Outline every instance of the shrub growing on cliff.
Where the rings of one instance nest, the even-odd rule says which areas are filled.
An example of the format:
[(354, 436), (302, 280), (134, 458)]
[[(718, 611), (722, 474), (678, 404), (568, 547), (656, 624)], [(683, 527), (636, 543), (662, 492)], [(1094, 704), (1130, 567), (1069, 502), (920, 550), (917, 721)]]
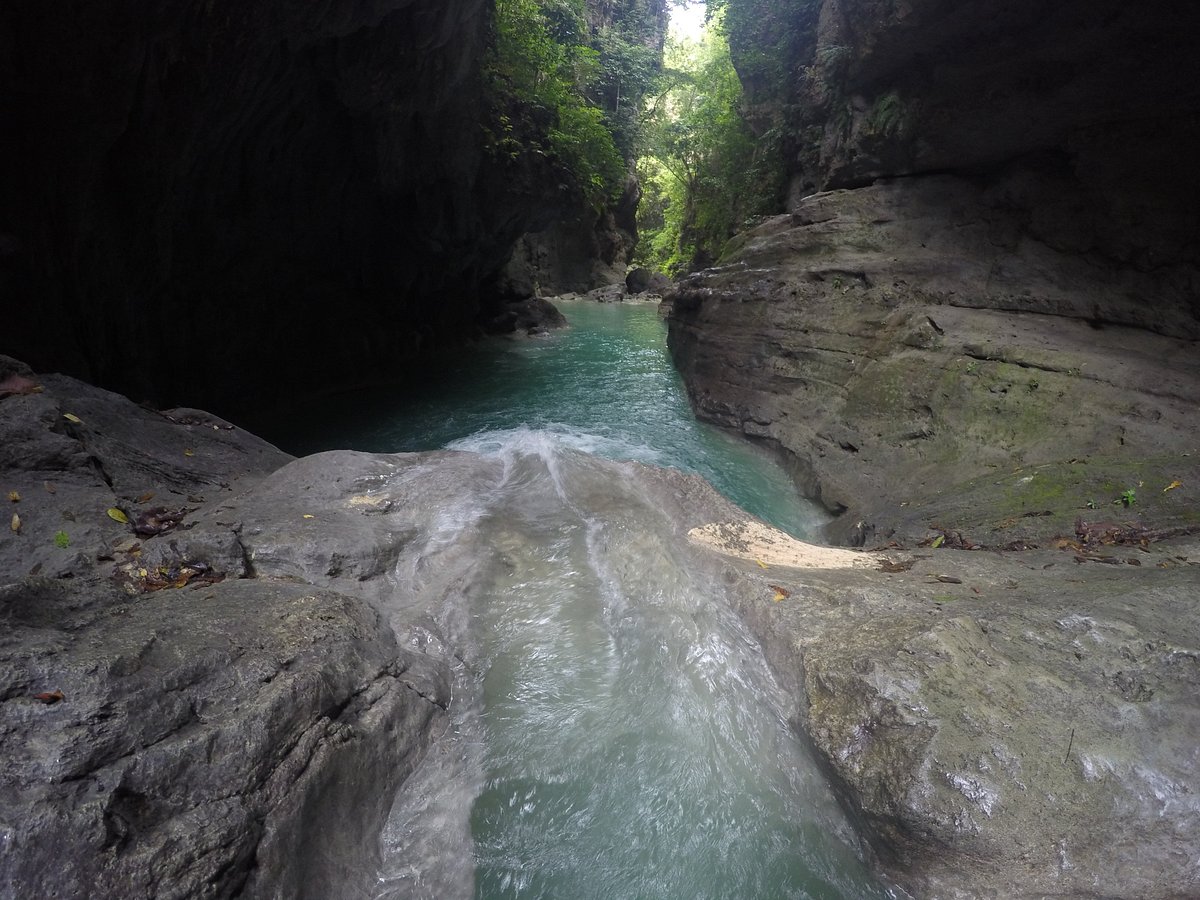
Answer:
[(598, 208), (620, 196), (624, 184), (626, 168), (601, 111), (585, 98), (590, 85), (596, 83), (599, 53), (584, 43), (587, 31), (582, 0), (496, 0), (496, 45), (486, 70), (492, 105), (491, 121), (485, 125), (489, 151), (514, 158), (524, 152), (545, 152), (570, 172), (591, 205)]
[(779, 143), (773, 131), (756, 138), (741, 116), (742, 88), (730, 58), (727, 40), (718, 19), (712, 20), (702, 41), (668, 44), (666, 82), (648, 111), (646, 129), (647, 154), (639, 163), (639, 174), (644, 186), (644, 208), (638, 225), (643, 237), (637, 252), (641, 263), (673, 273), (714, 263), (726, 241), (752, 217), (774, 210), (782, 195), (782, 168)]

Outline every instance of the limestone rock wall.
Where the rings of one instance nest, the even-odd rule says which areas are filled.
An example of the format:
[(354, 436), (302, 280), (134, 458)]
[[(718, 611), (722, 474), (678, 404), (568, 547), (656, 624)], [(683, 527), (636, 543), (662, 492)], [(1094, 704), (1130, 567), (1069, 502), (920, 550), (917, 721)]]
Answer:
[[(970, 528), (981, 544), (1000, 546), (1072, 532), (1077, 515), (1101, 519), (1121, 490), (1141, 487), (1142, 505), (1125, 514), (1175, 527), (1193, 523), (1186, 505), (1162, 489), (1196, 470), (1188, 449), (1196, 441), (1200, 347), (1200, 186), (1192, 161), (1200, 149), (1198, 60), (1180, 26), (1189, 12), (1179, 5), (1146, 10), (1119, 3), (1031, 3), (841, 0), (764, 5), (758, 0), (735, 0), (733, 49), (755, 123), (785, 128), (791, 145), (789, 212), (732, 241), (718, 267), (681, 284), (671, 321), (671, 342), (700, 414), (788, 450), (802, 484), (834, 511), (849, 510), (832, 528), (838, 540), (917, 540), (937, 534), (935, 526)], [(1046, 491), (998, 482), (1023, 466), (1041, 467)], [(1054, 514), (1022, 522), (1014, 534), (1009, 517), (1035, 511)]]

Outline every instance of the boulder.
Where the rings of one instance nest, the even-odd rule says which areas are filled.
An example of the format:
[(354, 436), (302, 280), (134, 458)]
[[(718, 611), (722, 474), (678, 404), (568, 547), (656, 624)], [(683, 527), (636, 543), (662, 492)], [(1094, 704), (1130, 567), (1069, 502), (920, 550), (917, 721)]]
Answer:
[(624, 284), (611, 284), (585, 293), (585, 299), (596, 302), (605, 303), (620, 302), (624, 300), (627, 296)]
[[(0, 895), (9, 896), (181, 897), (185, 896), (326, 897), (367, 888), (379, 831), (397, 788), (444, 725), (449, 686), (446, 663), (398, 644), (394, 631), (357, 580), (342, 583), (340, 593), (287, 579), (264, 562), (253, 571), (233, 517), (241, 495), (291, 459), (286, 454), (220, 418), (195, 410), (155, 411), (63, 376), (39, 374), (1, 357), (0, 370), (19, 373), (29, 384), (0, 398), (0, 486), (7, 513), (0, 539), (0, 693), (0, 739), (9, 750), (0, 764)], [(368, 544), (356, 540), (345, 552), (347, 569), (364, 569)]]
[(419, 654), (403, 651), (367, 604), (340, 594), (273, 580), (235, 580), (132, 598), (111, 583), (80, 591), (74, 583), (33, 578), (0, 587), (0, 612), (9, 624), (2, 640), (0, 735), (8, 749), (0, 766), (0, 829), (6, 848), (0, 863), (0, 892), (6, 896), (181, 897), (189, 896), (328, 897), (359, 881), (375, 855), (374, 842), (394, 790), (420, 757), (448, 699), (444, 677), (424, 666)]
[(664, 274), (642, 267), (630, 269), (626, 276), (625, 282), (628, 293), (637, 295), (649, 291), (660, 295), (671, 286), (671, 282)]
[(1194, 737), (1200, 724), (1199, 618), (1192, 600), (1200, 577), (1200, 544), (1195, 539), (1077, 554), (1072, 550), (998, 554), (951, 550), (865, 554), (871, 568), (792, 568), (759, 550), (751, 560), (737, 539), (727, 544), (729, 597), (759, 638), (773, 667), (801, 699), (798, 726), (807, 735), (845, 803), (863, 827), (881, 868), (913, 896), (955, 898), (1113, 897), (1173, 899), (1200, 891), (1192, 850), (1200, 825), (1200, 807), (1192, 799), (1200, 788)]

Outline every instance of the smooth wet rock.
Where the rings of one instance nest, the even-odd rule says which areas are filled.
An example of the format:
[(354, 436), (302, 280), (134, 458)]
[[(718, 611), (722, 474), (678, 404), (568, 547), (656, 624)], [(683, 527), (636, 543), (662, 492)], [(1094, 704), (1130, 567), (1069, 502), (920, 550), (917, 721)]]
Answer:
[[(19, 896), (82, 893), (94, 896), (337, 896), (374, 877), (378, 833), (397, 789), (444, 727), (452, 670), (468, 680), (474, 663), (469, 618), (493, 567), (511, 565), (511, 548), (491, 547), (482, 517), (505, 515), (486, 501), (508, 477), (528, 477), (521, 460), (462, 453), (380, 455), (338, 450), (247, 473), (236, 492), (220, 490), (171, 532), (138, 540), (117, 522), (107, 554), (82, 553), (69, 577), (30, 577), (6, 561), (0, 594), (0, 735), (10, 752), (0, 762), (0, 890)], [(594, 522), (613, 578), (652, 597), (657, 573), (633, 562), (632, 547), (651, 548), (655, 567), (683, 567), (717, 586), (709, 601), (733, 606), (747, 621), (795, 703), (794, 724), (811, 743), (888, 877), (918, 897), (1112, 896), (1165, 899), (1197, 893), (1193, 835), (1199, 833), (1200, 629), (1200, 545), (1188, 537), (1136, 546), (988, 554), (941, 548), (889, 554), (810, 548), (756, 525), (695, 475), (568, 452), (554, 457), (555, 493)], [(43, 440), (34, 459), (93, 466), (81, 441), (54, 430), (64, 396), (83, 422), (105, 423), (104, 403), (64, 380), (47, 380), (47, 392), (0, 400), (7, 422)], [(112, 574), (134, 563), (155, 571), (184, 559), (209, 564), (188, 586), (138, 593)], [(182, 470), (158, 462), (166, 486), (200, 476), (188, 467), (200, 452), (229, 452), (230, 431), (192, 423)], [(469, 861), (469, 799), (438, 812), (444, 851)], [(114, 427), (96, 460), (107, 471), (126, 453)], [(456, 862), (446, 882), (467, 894), (470, 873)], [(77, 491), (105, 499), (100, 486), (78, 477)], [(712, 533), (733, 552), (727, 555), (697, 538)]]
[[(1094, 897), (1161, 898), (1189, 896), (1200, 890), (1193, 849), (1200, 824), (1200, 764), (1194, 742), (1200, 723), (1200, 622), (1194, 600), (1200, 585), (1200, 547), (1193, 541), (1133, 552), (1133, 562), (1077, 564), (1070, 552), (997, 555), (943, 550), (918, 555), (911, 569), (895, 573), (730, 566), (730, 595), (758, 635), (773, 665), (804, 699), (798, 727), (808, 734), (848, 805), (858, 813), (885, 870), (917, 897)], [(904, 555), (867, 554), (877, 563)], [(777, 585), (790, 593), (778, 601)]]
[(54, 576), (86, 573), (120, 541), (131, 536), (131, 526), (114, 519), (108, 511), (115, 508), (132, 523), (143, 510), (159, 507), (198, 509), (243, 490), (292, 458), (268, 443), (219, 417), (193, 410), (158, 411), (138, 406), (124, 397), (60, 375), (34, 375), (42, 391), (0, 399), (0, 497), (16, 492), (21, 499), (8, 505), (21, 516), (22, 528), (18, 535), (6, 528), (0, 539), (0, 571), (12, 578), (24, 574)]

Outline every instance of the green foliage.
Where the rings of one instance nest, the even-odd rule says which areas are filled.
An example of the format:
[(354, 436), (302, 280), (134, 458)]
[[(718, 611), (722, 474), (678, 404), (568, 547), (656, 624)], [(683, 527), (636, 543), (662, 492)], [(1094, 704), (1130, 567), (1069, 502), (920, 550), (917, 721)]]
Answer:
[(65, 549), (69, 547), (70, 541), (68, 534), (62, 530), (58, 530), (54, 536), (54, 542), (55, 546), (61, 549)]
[(754, 86), (755, 91), (784, 91), (795, 79), (791, 67), (794, 61), (806, 58), (798, 49), (802, 44), (815, 42), (816, 9), (821, 0), (708, 0), (709, 17), (720, 19), (732, 47), (734, 62), (744, 82)]
[[(614, 25), (599, 31), (592, 41), (598, 56), (597, 74), (592, 86), (591, 97), (604, 110), (616, 144), (624, 157), (631, 160), (637, 155), (641, 137), (641, 113), (644, 97), (654, 88), (661, 66), (659, 49), (645, 45), (643, 32), (629, 33)], [(635, 21), (629, 23), (629, 27), (639, 24)]]
[(1114, 505), (1121, 505), (1127, 508), (1132, 506), (1137, 502), (1135, 489), (1129, 488), (1122, 492), (1118, 499), (1114, 501)]
[(727, 240), (751, 218), (777, 208), (783, 190), (781, 147), (778, 131), (755, 138), (741, 116), (742, 86), (730, 58), (728, 42), (718, 20), (711, 21), (700, 43), (668, 44), (663, 85), (647, 113), (644, 132), (647, 151), (637, 166), (643, 186), (643, 205), (639, 215), (638, 262), (675, 274), (690, 268), (713, 264)]
[(486, 70), (492, 103), (490, 121), (484, 124), (488, 150), (496, 156), (515, 160), (525, 153), (543, 153), (555, 159), (572, 174), (588, 202), (597, 209), (620, 196), (627, 170), (602, 112), (586, 98), (590, 89), (599, 81), (600, 53), (584, 43), (587, 29), (583, 0), (496, 0), (496, 46)]
[(892, 91), (876, 99), (867, 115), (867, 127), (871, 132), (884, 136), (892, 136), (903, 128), (906, 112), (903, 102), (896, 91)]

